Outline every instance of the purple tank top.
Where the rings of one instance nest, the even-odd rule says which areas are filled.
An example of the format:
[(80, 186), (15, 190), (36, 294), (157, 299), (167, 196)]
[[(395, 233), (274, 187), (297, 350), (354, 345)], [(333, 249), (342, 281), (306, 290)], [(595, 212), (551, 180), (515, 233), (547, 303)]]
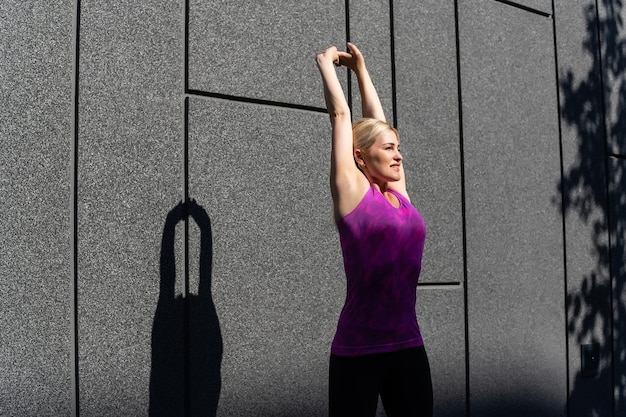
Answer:
[(394, 351), (423, 345), (415, 313), (416, 288), (421, 268), (421, 263), (426, 233), (426, 228), (423, 218), (402, 194), (389, 190), (399, 199), (400, 207), (396, 208), (377, 190), (372, 185), (356, 208), (337, 223), (342, 248), (347, 285), (347, 294), (331, 349), (331, 353), (342, 356), (351, 356)]

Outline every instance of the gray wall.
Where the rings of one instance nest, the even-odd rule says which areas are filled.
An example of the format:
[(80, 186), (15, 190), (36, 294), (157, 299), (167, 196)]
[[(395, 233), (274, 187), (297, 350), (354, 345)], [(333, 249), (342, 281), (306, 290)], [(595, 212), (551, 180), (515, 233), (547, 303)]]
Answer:
[(0, 89), (2, 102), (0, 106), (0, 196), (1, 200), (0, 241), (0, 416), (68, 415), (72, 408), (72, 284), (70, 267), (72, 256), (71, 212), (72, 184), (70, 177), (72, 163), (71, 144), (73, 125), (72, 86), (73, 36), (73, 5), (66, 1), (47, 1), (33, 2), (9, 1), (0, 5)]
[[(411, 198), (426, 219), (429, 232), (416, 308), (432, 367), (436, 416), (618, 416), (626, 412), (626, 339), (621, 324), (626, 318), (626, 106), (625, 12), (618, 1), (568, 0), (461, 0), (326, 2), (109, 1), (7, 1), (0, 6), (0, 183), (2, 242), (0, 257), (0, 416), (116, 416), (123, 415), (314, 416), (325, 415), (329, 347), (346, 288), (328, 188), (329, 125), (313, 55), (330, 44), (343, 48), (348, 37), (363, 50), (388, 117), (400, 129)], [(587, 378), (581, 371), (581, 346), (593, 343), (600, 347), (599, 374)], [(338, 70), (358, 118), (360, 104), (354, 78)]]
[(565, 312), (563, 306), (563, 236), (559, 213), (551, 204), (555, 181), (560, 175), (558, 120), (554, 70), (554, 54), (551, 19), (497, 2), (467, 2), (459, 2), (460, 46), (465, 158), (467, 266), (467, 299), (469, 362), (472, 415), (563, 415), (567, 396), (565, 325)]

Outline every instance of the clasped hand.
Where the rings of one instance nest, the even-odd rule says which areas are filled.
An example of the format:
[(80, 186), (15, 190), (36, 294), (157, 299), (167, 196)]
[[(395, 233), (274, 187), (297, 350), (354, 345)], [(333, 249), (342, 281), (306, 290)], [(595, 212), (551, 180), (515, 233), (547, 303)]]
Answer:
[(348, 51), (338, 51), (336, 47), (332, 46), (317, 54), (316, 59), (319, 66), (329, 63), (333, 63), (337, 66), (345, 66), (351, 69), (352, 71), (357, 72), (365, 67), (364, 58), (362, 54), (354, 44), (348, 42)]

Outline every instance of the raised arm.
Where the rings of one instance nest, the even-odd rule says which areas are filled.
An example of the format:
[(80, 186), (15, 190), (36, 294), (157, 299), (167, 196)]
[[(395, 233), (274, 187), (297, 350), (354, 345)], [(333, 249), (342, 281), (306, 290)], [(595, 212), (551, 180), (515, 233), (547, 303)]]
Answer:
[(363, 55), (357, 47), (352, 43), (348, 43), (349, 52), (339, 52), (339, 62), (352, 70), (356, 75), (360, 93), (362, 105), (362, 116), (368, 118), (374, 118), (379, 120), (386, 121), (382, 106), (375, 88), (366, 67)]
[[(380, 100), (366, 67), (364, 58), (360, 50), (353, 43), (348, 43), (349, 52), (339, 52), (339, 63), (349, 68), (355, 73), (358, 82), (362, 105), (362, 115), (366, 118), (372, 118), (384, 121), (386, 120)], [(406, 181), (405, 177), (404, 166), (400, 165), (400, 172), (401, 176), (400, 180), (389, 184), (391, 188), (399, 192), (409, 198), (406, 188)]]
[(331, 47), (316, 55), (317, 65), (321, 75), (324, 89), (324, 95), (332, 130), (331, 168), (330, 177), (331, 192), (333, 199), (335, 220), (337, 221), (353, 209), (361, 199), (368, 185), (367, 180), (355, 165), (353, 153), (351, 113), (337, 76), (335, 65), (340, 64), (340, 57), (336, 47)]

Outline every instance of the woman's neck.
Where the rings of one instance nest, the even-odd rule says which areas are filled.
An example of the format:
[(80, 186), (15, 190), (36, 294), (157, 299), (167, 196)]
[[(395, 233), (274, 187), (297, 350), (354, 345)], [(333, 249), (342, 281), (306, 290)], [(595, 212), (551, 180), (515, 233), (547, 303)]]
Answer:
[(380, 192), (384, 194), (387, 191), (388, 187), (388, 182), (380, 183), (375, 182), (370, 180), (370, 183)]
[(384, 182), (378, 181), (373, 178), (367, 173), (362, 171), (369, 183), (375, 187), (378, 191), (384, 194), (384, 193), (388, 191), (388, 182)]

